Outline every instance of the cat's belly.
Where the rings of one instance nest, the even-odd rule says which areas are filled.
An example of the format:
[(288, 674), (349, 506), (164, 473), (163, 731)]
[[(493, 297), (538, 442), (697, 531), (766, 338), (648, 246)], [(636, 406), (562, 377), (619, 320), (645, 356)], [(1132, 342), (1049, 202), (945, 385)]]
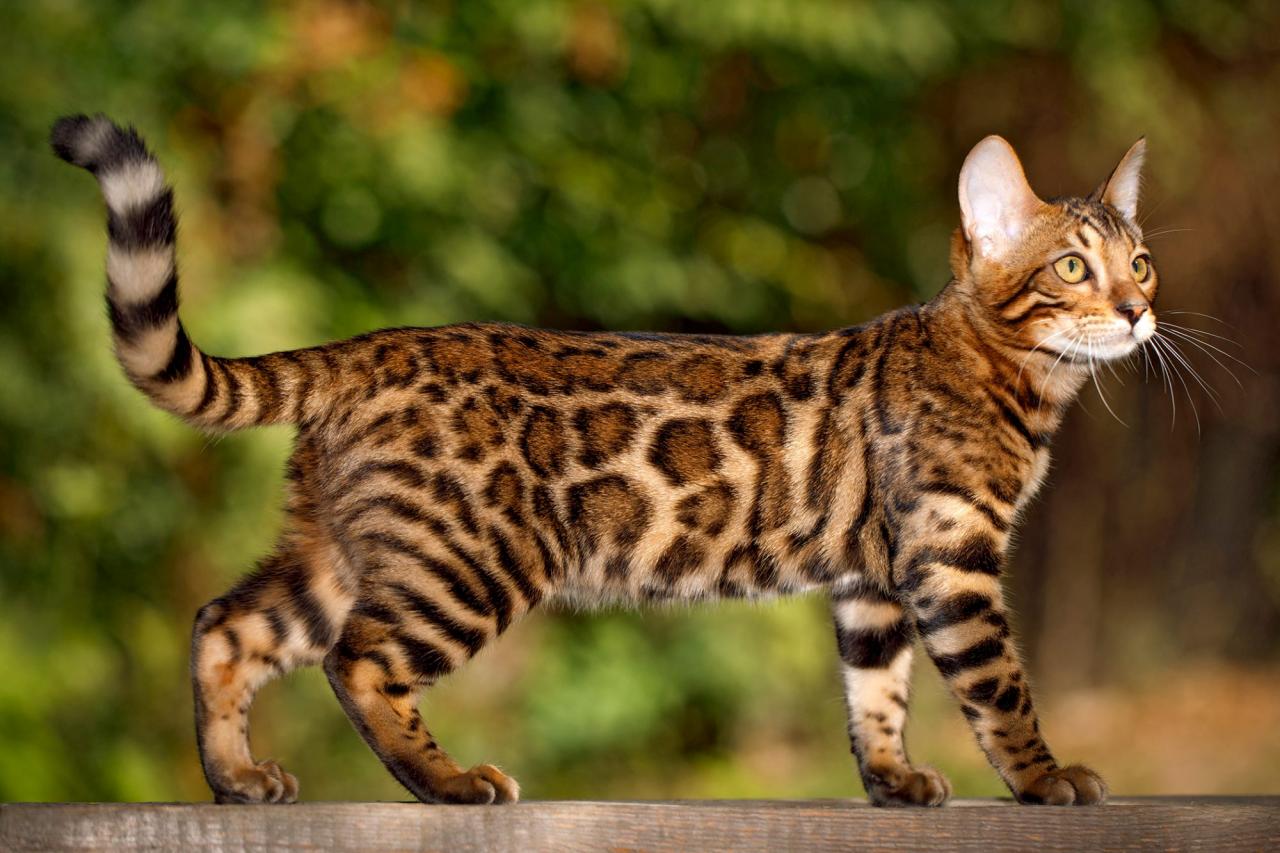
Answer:
[(856, 585), (864, 580), (865, 573), (856, 569), (836, 573), (820, 572), (793, 559), (768, 557), (748, 545), (730, 549), (725, 559), (708, 561), (698, 571), (685, 575), (675, 582), (664, 582), (660, 574), (646, 573), (610, 578), (607, 573), (585, 569), (564, 579), (550, 593), (549, 600), (569, 607), (588, 609), (661, 603), (731, 600), (765, 601), (820, 591), (837, 590)]

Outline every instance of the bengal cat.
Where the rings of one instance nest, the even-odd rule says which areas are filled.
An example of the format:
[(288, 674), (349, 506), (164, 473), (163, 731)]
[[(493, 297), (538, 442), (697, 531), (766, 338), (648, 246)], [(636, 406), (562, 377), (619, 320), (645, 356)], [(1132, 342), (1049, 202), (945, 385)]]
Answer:
[(1046, 473), (1051, 437), (1095, 362), (1126, 357), (1153, 335), (1157, 276), (1135, 217), (1145, 142), (1139, 140), (1091, 196), (1043, 202), (1032, 192), (1010, 144), (993, 135), (976, 144), (959, 173), (960, 226), (951, 243), (952, 280), (935, 299), (856, 326), (827, 333), (730, 336), (545, 331), (495, 323), (384, 330), (324, 346), (247, 358), (218, 358), (195, 347), (178, 319), (173, 193), (140, 137), (100, 116), (58, 120), (51, 133), (56, 153), (97, 176), (108, 207), (107, 293), (116, 353), (127, 375), (156, 405), (207, 431), (289, 423), (299, 432), (288, 466), (287, 522), (273, 553), (249, 576), (199, 611), (191, 644), (196, 724), (203, 770), (219, 802), (293, 802), (299, 786), (276, 762), (254, 760), (246, 733), (249, 704), (262, 684), (298, 666), (320, 663), (353, 725), (402, 784), (425, 802), (508, 803), (518, 800), (517, 783), (489, 763), (464, 770), (438, 745), (419, 715), (418, 696), (541, 603), (749, 598), (825, 590), (832, 600), (852, 745), (866, 791), (874, 804), (941, 805), (951, 786), (936, 770), (909, 762), (903, 741), (913, 641), (917, 637), (957, 698), (990, 762), (1021, 803), (1092, 804), (1105, 800), (1105, 783), (1084, 766), (1059, 766), (1042, 736), (1007, 618), (999, 579), (1014, 523)]

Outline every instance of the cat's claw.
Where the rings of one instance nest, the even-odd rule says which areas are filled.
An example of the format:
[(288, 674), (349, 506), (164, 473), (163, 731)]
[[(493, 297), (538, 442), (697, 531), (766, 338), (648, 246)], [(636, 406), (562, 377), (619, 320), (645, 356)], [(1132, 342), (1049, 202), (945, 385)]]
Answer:
[(296, 801), (299, 788), (296, 777), (285, 771), (275, 760), (266, 760), (255, 765), (234, 771), (226, 775), (215, 792), (215, 801), (219, 803), (292, 803)]
[(1100, 776), (1088, 768), (1078, 765), (1049, 771), (1034, 781), (1018, 794), (1018, 801), (1025, 804), (1064, 805), (1092, 805), (1104, 803), (1107, 796), (1107, 788)]

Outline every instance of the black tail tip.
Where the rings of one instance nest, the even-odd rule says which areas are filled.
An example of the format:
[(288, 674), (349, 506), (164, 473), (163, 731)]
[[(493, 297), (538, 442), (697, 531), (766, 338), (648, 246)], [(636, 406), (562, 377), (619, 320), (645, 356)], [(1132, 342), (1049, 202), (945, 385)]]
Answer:
[(150, 158), (150, 154), (142, 140), (133, 128), (124, 129), (102, 114), (92, 115), (77, 114), (60, 118), (55, 121), (50, 132), (50, 143), (53, 150), (61, 159), (94, 172), (129, 160)]
[(60, 117), (53, 125), (50, 134), (50, 143), (55, 153), (62, 159), (75, 165), (88, 166), (80, 158), (83, 143), (94, 123), (93, 119), (83, 114)]

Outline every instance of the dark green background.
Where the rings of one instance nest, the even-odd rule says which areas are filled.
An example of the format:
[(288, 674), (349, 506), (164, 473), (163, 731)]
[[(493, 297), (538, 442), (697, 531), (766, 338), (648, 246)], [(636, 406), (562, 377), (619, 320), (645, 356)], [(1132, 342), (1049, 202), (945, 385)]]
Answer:
[[(144, 132), (178, 188), (185, 323), (203, 347), (226, 356), (305, 346), (381, 326), (500, 319), (571, 328), (761, 331), (826, 329), (932, 296), (946, 281), (956, 171), (970, 145), (991, 131), (1011, 139), (1043, 196), (1089, 191), (1140, 133), (1149, 136), (1150, 166), (1143, 208), (1162, 282), (1160, 309), (1209, 313), (1161, 316), (1224, 336), (1239, 386), (1202, 351), (1184, 347), (1221, 403), (1188, 378), (1169, 392), (1137, 371), (1101, 381), (1121, 426), (1089, 389), (1056, 443), (1056, 466), (1019, 539), (1011, 586), (1052, 742), (1062, 759), (1089, 761), (1122, 793), (1280, 791), (1280, 474), (1280, 286), (1280, 6), (1267, 2), (880, 3), (833, 0), (601, 3), (500, 0), (381, 4), (49, 0), (0, 10), (0, 730), (0, 799), (205, 799), (191, 732), (186, 663), (190, 618), (268, 548), (279, 519), (285, 429), (207, 439), (146, 405), (113, 363), (103, 303), (104, 214), (93, 181), (49, 156), (44, 134), (59, 113), (102, 110)], [(494, 761), (521, 779), (528, 797), (845, 796), (857, 793), (825, 604), (804, 600), (628, 614), (538, 613), (425, 699), (424, 713), (440, 740), (464, 762)], [(404, 797), (352, 730), (316, 670), (267, 688), (255, 713), (256, 749), (296, 771), (309, 798)], [(926, 662), (909, 735), (916, 756), (950, 773), (961, 796), (1002, 792)]]

